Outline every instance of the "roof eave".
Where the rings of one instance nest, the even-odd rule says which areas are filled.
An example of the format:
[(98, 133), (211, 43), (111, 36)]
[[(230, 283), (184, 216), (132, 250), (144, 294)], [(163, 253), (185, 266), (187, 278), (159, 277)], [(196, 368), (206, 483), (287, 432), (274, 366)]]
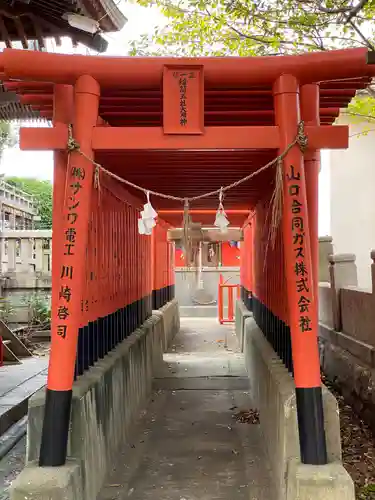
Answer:
[(123, 28), (127, 21), (125, 16), (118, 7), (114, 0), (77, 0), (78, 6), (88, 15), (94, 19), (99, 19), (100, 29), (106, 32), (112, 32), (119, 31)]

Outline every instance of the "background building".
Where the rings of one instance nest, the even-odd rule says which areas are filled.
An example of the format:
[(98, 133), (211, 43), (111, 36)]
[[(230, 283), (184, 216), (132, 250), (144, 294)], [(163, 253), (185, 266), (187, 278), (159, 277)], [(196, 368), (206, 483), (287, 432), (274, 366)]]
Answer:
[(374, 165), (375, 151), (375, 125), (365, 121), (354, 120), (346, 115), (341, 115), (338, 121), (339, 124), (350, 124), (350, 141), (348, 150), (338, 150), (330, 152), (330, 207), (331, 214), (330, 227), (330, 234), (333, 238), (334, 250), (335, 254), (348, 253), (355, 254), (358, 271), (358, 285), (362, 288), (371, 288), (371, 275), (370, 268), (371, 264), (370, 253), (375, 247), (375, 169)]
[(29, 230), (34, 228), (34, 222), (40, 218), (36, 215), (36, 202), (32, 196), (18, 188), (1, 179), (0, 182), (0, 230)]

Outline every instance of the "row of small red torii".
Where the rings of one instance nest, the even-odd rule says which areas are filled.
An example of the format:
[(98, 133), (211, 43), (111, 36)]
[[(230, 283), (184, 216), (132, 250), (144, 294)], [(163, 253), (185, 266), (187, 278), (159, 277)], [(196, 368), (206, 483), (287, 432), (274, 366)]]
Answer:
[[(21, 149), (53, 150), (55, 155), (54, 180), (52, 342), (40, 465), (61, 465), (65, 460), (70, 406), (79, 328), (85, 319), (81, 306), (84, 282), (83, 272), (71, 272), (73, 266), (78, 271), (86, 260), (91, 207), (97, 205), (101, 190), (94, 186), (95, 167), (88, 159), (100, 152), (119, 152), (127, 150), (256, 150), (270, 149), (282, 151), (295, 140), (301, 112), (309, 148), (303, 153), (297, 144), (287, 154), (283, 161), (283, 193), (282, 242), (283, 262), (278, 265), (285, 269), (287, 323), (292, 336), (294, 380), (296, 385), (302, 460), (306, 463), (325, 463), (327, 459), (324, 429), (317, 334), (318, 330), (317, 298), (318, 240), (318, 195), (319, 149), (347, 148), (348, 144), (348, 128), (341, 126), (320, 126), (319, 81), (368, 77), (374, 74), (373, 55), (364, 48), (346, 51), (285, 57), (180, 59), (146, 58), (113, 58), (74, 56), (6, 50), (0, 56), (3, 79), (55, 83), (53, 98), (53, 127), (48, 129), (26, 128), (21, 130)], [(204, 86), (214, 87), (220, 83), (221, 87), (272, 85), (276, 124), (270, 126), (204, 127)], [(137, 87), (146, 89), (163, 83), (163, 127), (110, 127), (99, 117), (101, 88)], [(250, 292), (261, 297), (262, 281), (261, 272), (244, 258), (247, 276), (242, 275)], [(102, 175), (99, 180), (120, 198), (124, 196), (117, 182)], [(80, 150), (66, 154), (70, 122)], [(134, 225), (137, 217), (133, 214), (125, 221), (120, 218), (116, 224)], [(258, 239), (253, 228), (249, 239), (256, 248)], [(68, 288), (71, 301), (68, 317), (65, 313)], [(51, 111), (39, 103), (43, 114)], [(188, 79), (181, 84), (181, 75), (188, 75)], [(171, 208), (159, 202), (158, 208)], [(138, 207), (140, 201), (133, 199), (134, 206)], [(57, 436), (62, 446), (56, 446)], [(246, 243), (240, 252), (246, 252)], [(59, 417), (55, 418), (58, 405)], [(220, 178), (220, 170), (214, 173)]]

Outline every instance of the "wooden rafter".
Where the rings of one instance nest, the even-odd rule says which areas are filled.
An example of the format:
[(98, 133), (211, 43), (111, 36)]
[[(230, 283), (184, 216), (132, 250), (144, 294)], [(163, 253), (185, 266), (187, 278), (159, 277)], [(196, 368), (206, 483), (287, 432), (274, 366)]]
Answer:
[[(44, 47), (44, 38), (50, 37), (55, 39), (57, 45), (61, 44), (60, 37), (66, 36), (71, 38), (74, 46), (80, 43), (99, 52), (104, 52), (108, 44), (105, 39), (101, 36), (101, 32), (114, 31), (119, 31), (125, 23), (125, 18), (112, 0), (104, 2), (95, 0), (48, 0), (48, 2), (37, 0), (21, 2), (14, 2), (10, 4), (4, 1), (0, 0), (0, 11), (3, 18), (0, 28), (0, 41), (4, 42), (8, 48), (12, 48), (12, 42), (20, 41), (24, 49), (30, 48), (29, 40), (37, 40), (40, 49)], [(86, 15), (99, 20), (100, 32), (93, 35), (74, 28), (62, 17), (65, 12), (69, 12)]]
[(19, 16), (15, 16), (14, 15), (13, 20), (15, 24), (18, 35), (24, 49), (26, 50), (29, 48), (28, 39), (26, 35), (24, 27), (22, 18)]
[(12, 46), (7, 28), (6, 27), (3, 16), (3, 13), (1, 13), (0, 18), (0, 31), (1, 37), (4, 42), (5, 43), (7, 48), (11, 48)]

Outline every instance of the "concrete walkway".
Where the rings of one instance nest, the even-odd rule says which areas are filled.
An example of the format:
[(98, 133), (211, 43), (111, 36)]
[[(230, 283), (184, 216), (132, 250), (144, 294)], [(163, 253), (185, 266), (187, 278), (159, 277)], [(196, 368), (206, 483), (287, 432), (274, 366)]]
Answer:
[(48, 362), (48, 358), (33, 357), (24, 359), (20, 365), (7, 365), (0, 367), (0, 435), (4, 433), (8, 428), (24, 416), (27, 412), (28, 398), (46, 384)]
[(241, 410), (251, 409), (243, 357), (238, 351), (236, 338), (232, 327), (218, 325), (215, 319), (195, 318), (182, 318), (181, 330), (169, 352), (164, 356), (164, 363), (155, 381), (155, 392), (148, 408), (141, 414), (137, 427), (132, 434), (133, 438), (121, 451), (98, 500), (155, 500), (267, 500), (275, 498), (270, 489), (270, 477), (266, 467), (257, 425), (238, 422), (234, 416)]

